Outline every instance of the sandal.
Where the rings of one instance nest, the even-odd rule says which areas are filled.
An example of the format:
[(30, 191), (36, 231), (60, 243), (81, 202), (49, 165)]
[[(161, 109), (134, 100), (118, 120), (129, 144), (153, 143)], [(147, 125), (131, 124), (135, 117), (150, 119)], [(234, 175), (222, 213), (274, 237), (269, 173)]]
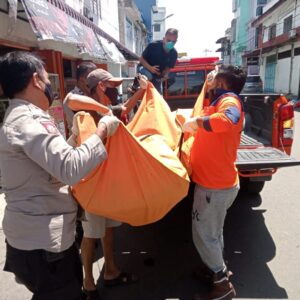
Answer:
[(138, 277), (136, 275), (125, 272), (121, 272), (116, 278), (108, 280), (104, 279), (103, 278), (103, 282), (104, 286), (109, 287), (111, 287), (124, 284), (129, 284), (134, 283), (138, 281)]
[(86, 296), (87, 297), (86, 300), (101, 300), (101, 299), (100, 295), (99, 295), (97, 290), (90, 290), (90, 291), (83, 288), (83, 292)]

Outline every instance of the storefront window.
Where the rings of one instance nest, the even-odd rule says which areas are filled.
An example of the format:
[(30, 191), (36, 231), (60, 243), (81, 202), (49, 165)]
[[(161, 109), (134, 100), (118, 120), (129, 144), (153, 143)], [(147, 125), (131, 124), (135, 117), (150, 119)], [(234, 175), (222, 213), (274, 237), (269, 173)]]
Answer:
[(65, 60), (64, 58), (63, 63), (64, 77), (69, 78), (73, 77), (72, 70), (72, 65), (70, 60)]
[(64, 82), (65, 86), (64, 89), (64, 93), (66, 94), (72, 90), (73, 90), (76, 84), (76, 62), (71, 60), (65, 59), (63, 59), (63, 66)]

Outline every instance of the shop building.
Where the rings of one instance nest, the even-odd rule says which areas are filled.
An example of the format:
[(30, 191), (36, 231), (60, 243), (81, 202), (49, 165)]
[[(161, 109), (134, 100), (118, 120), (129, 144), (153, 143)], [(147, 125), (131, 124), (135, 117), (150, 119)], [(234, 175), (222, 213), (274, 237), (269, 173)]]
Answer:
[[(100, 6), (105, 1), (89, 1), (69, 0), (65, 2), (61, 0), (24, 0), (20, 1), (14, 0), (0, 0), (0, 55), (15, 50), (29, 51), (37, 54), (43, 59), (55, 92), (58, 99), (63, 99), (67, 92), (74, 87), (76, 80), (76, 66), (83, 61), (93, 61), (96, 65), (109, 71), (114, 75), (119, 77), (128, 75), (128, 69), (137, 64), (139, 57), (136, 53), (120, 43), (118, 9), (118, 0), (110, 1)], [(0, 108), (1, 118), (3, 116), (7, 102), (2, 96)], [(91, 7), (91, 3), (98, 5)]]

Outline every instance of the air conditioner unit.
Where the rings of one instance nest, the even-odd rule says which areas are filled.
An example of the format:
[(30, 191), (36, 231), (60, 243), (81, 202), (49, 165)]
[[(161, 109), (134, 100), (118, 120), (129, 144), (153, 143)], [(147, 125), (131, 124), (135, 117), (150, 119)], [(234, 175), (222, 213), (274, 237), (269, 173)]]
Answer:
[(297, 35), (297, 33), (295, 29), (291, 29), (288, 33), (289, 38), (295, 38)]

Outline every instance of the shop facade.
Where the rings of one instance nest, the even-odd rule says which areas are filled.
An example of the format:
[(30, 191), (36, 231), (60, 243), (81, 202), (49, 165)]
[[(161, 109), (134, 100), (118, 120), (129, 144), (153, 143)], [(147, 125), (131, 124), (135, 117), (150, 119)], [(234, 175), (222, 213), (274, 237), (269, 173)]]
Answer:
[[(83, 61), (92, 61), (99, 67), (103, 68), (111, 72), (115, 76), (122, 77), (122, 68), (132, 61), (137, 62), (139, 57), (127, 49), (116, 40), (103, 31), (88, 19), (60, 0), (39, 1), (35, 0), (9, 1), (4, 1), (0, 0), (0, 55), (16, 50), (29, 51), (38, 55), (44, 61), (46, 70), (49, 73), (56, 97), (61, 102), (65, 96), (74, 86), (76, 82), (76, 66)], [(7, 99), (0, 95), (0, 125), (2, 121), (7, 104)]]

